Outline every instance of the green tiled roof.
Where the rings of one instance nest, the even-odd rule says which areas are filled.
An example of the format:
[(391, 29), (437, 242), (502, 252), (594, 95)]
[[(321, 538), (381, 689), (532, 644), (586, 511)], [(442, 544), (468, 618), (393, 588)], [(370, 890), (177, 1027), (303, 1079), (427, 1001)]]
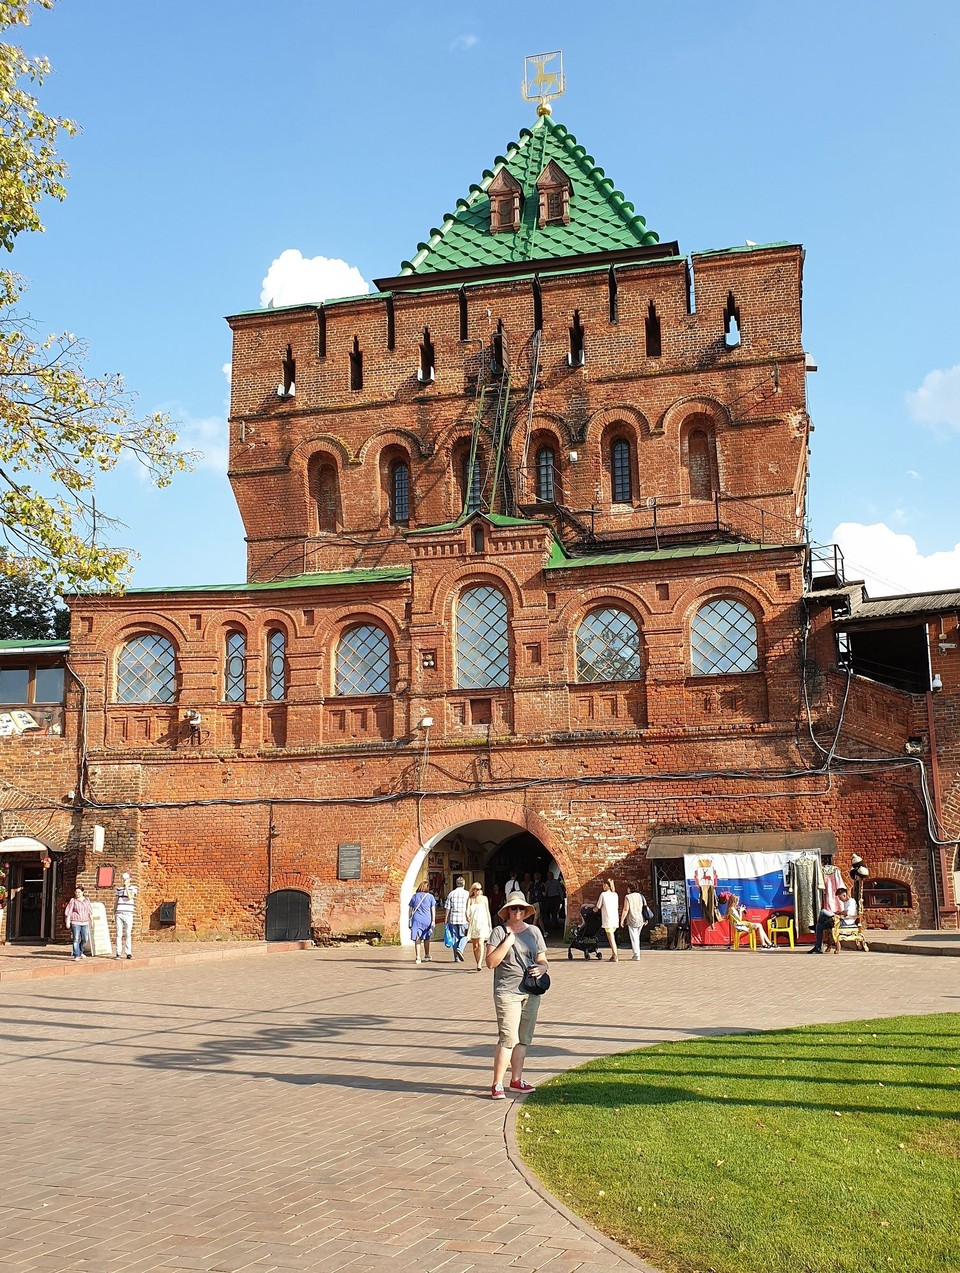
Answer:
[(605, 566), (651, 562), (661, 562), (678, 559), (695, 557), (699, 558), (767, 551), (781, 551), (785, 548), (796, 549), (803, 547), (796, 543), (786, 545), (747, 543), (715, 543), (691, 545), (680, 545), (657, 549), (625, 551), (613, 551), (580, 556), (569, 556), (559, 542), (555, 541), (550, 559), (545, 568), (549, 570)]
[(546, 523), (542, 520), (514, 517), (496, 513), (476, 511), (462, 514), (458, 519), (450, 522), (421, 528), (408, 532), (409, 536), (421, 535), (449, 531), (461, 528), (470, 521), (476, 518), (486, 521), (494, 527), (545, 526)]
[(237, 584), (197, 585), (161, 588), (126, 589), (125, 596), (138, 596), (152, 594), (221, 592), (253, 592), (294, 588), (310, 588), (383, 583), (403, 582), (411, 577), (411, 569), (407, 566), (395, 566), (306, 574), (289, 578), (263, 582), (252, 582)]
[[(657, 244), (659, 239), (605, 173), (565, 127), (544, 114), (531, 129), (522, 129), (518, 141), (510, 144), (506, 156), (498, 156), (492, 171), (486, 171), (480, 184), (472, 186), (467, 197), (458, 199), (455, 212), (446, 214), (440, 228), (431, 230), (428, 242), (419, 244), (414, 260), (402, 262), (401, 275), (413, 275), (613, 251)], [(490, 233), (490, 203), (487, 191), (492, 178), (505, 167), (522, 187), (523, 207), (520, 228), (514, 232)], [(537, 179), (552, 160), (562, 169), (572, 183), (568, 225), (549, 225), (539, 229)]]
[(0, 640), (0, 653), (12, 652), (49, 653), (66, 652), (69, 648), (69, 642), (65, 640), (17, 639)]

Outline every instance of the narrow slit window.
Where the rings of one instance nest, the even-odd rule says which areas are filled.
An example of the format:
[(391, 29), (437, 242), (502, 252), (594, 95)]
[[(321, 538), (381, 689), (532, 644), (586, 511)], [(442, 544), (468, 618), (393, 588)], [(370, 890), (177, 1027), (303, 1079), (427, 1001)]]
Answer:
[(568, 362), (571, 367), (580, 367), (584, 365), (585, 357), (584, 329), (581, 322), (579, 310), (574, 310), (573, 323), (569, 330), (570, 346)]
[(396, 525), (407, 525), (410, 517), (410, 473), (409, 466), (405, 460), (397, 460), (392, 464), (390, 472), (391, 522)]
[(502, 320), (498, 320), (497, 328), (492, 338), (491, 369), (492, 374), (501, 374), (505, 369), (505, 340)]
[(295, 396), (296, 364), (291, 345), (287, 344), (285, 355), (282, 360), (281, 380), (278, 390), (278, 396), (282, 398)]
[(463, 457), (462, 484), (464, 494), (463, 507), (463, 512), (470, 513), (480, 510), (482, 506), (482, 492), (481, 487), (482, 479), (481, 460), (479, 452), (475, 453), (471, 462), (470, 452), (466, 452)]
[(468, 338), (468, 318), (467, 299), (465, 289), (461, 287), (458, 293), (459, 323), (459, 337), (460, 341), (466, 341)]
[(609, 320), (611, 324), (616, 324), (619, 318), (618, 305), (618, 282), (615, 269), (612, 265), (608, 272), (608, 290)]
[(420, 348), (420, 361), (418, 379), (421, 384), (428, 384), (433, 383), (435, 376), (435, 348), (431, 340), (429, 328), (425, 327), (423, 331), (423, 338)]
[(387, 345), (388, 352), (395, 350), (395, 310), (394, 301), (392, 296), (388, 296), (386, 300), (386, 323)]
[(660, 357), (662, 352), (661, 327), (661, 322), (656, 310), (654, 301), (650, 300), (645, 322), (646, 350), (647, 357)]
[(359, 339), (355, 335), (353, 343), (353, 349), (350, 353), (350, 391), (358, 391), (363, 389), (363, 355), (359, 345)]
[(543, 330), (543, 315), (542, 290), (539, 278), (535, 277), (532, 285), (534, 330), (538, 332)]
[(687, 447), (690, 497), (694, 500), (713, 500), (715, 493), (711, 440), (706, 431), (702, 429), (695, 429), (689, 434)]
[(478, 524), (472, 527), (472, 550), (476, 553), (482, 553), (485, 547), (484, 538), (484, 531), (482, 526)]
[(320, 306), (317, 312), (317, 350), (319, 359), (325, 358), (327, 354), (327, 334), (326, 313), (324, 307)]
[(741, 343), (740, 310), (736, 303), (732, 292), (728, 292), (727, 300), (724, 312), (725, 345), (729, 348), (737, 348)]
[(331, 532), (337, 530), (339, 523), (340, 505), (338, 472), (336, 466), (329, 462), (322, 462), (315, 469), (315, 487), (314, 492), (317, 526), (318, 532)]

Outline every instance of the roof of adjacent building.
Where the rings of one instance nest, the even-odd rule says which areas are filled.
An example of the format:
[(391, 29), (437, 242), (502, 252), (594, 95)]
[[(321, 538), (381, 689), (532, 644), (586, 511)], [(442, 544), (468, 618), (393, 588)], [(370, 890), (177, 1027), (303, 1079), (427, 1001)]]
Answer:
[(7, 640), (0, 640), (0, 655), (25, 653), (36, 654), (49, 654), (66, 653), (69, 649), (69, 642), (61, 639), (47, 640), (23, 639), (11, 639)]
[(854, 606), (850, 614), (842, 619), (844, 625), (854, 623), (932, 615), (948, 612), (960, 612), (960, 590), (953, 589), (933, 592), (905, 594), (862, 601)]
[[(401, 275), (427, 275), (437, 272), (503, 265), (516, 262), (562, 258), (655, 245), (660, 237), (646, 226), (646, 222), (566, 127), (543, 114), (531, 129), (525, 128), (507, 150), (457, 204), (454, 212), (445, 215), (439, 228), (431, 229), (428, 240), (419, 244), (414, 258), (401, 264)], [(489, 184), (504, 168), (522, 187), (523, 206), (519, 230), (490, 233)], [(552, 160), (570, 180), (569, 225), (538, 226), (539, 201), (536, 182)]]

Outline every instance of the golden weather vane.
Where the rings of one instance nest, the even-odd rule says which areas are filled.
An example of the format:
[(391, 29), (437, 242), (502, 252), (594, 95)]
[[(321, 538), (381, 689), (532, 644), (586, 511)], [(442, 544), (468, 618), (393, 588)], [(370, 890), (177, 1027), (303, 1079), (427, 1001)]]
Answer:
[(525, 100), (538, 102), (537, 115), (548, 115), (552, 112), (548, 101), (564, 93), (565, 87), (561, 50), (548, 53), (526, 56), (524, 64), (524, 79), (522, 85), (522, 94)]

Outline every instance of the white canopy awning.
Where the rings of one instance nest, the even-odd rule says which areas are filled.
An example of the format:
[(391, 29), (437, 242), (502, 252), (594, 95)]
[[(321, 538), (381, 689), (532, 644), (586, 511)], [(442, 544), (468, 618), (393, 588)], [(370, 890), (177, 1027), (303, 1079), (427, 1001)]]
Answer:
[(15, 855), (25, 855), (29, 854), (42, 856), (52, 853), (63, 853), (64, 850), (29, 837), (20, 836), (10, 838), (0, 841), (0, 859)]

